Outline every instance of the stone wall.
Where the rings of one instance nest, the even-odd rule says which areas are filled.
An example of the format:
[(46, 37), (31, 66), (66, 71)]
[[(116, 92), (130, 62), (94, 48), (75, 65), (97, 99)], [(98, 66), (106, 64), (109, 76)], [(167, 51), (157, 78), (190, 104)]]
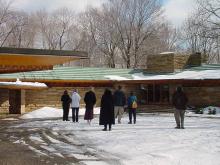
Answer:
[(147, 59), (147, 67), (146, 71), (150, 73), (166, 73), (173, 72), (174, 70), (174, 53), (170, 53), (168, 54), (163, 54), (148, 56)]
[[(50, 107), (61, 108), (61, 103), (60, 98), (62, 95), (64, 90), (67, 89), (70, 95), (72, 92), (73, 88), (55, 87), (44, 90), (26, 90), (25, 95), (26, 98), (25, 103), (25, 111), (28, 112), (45, 107)], [(191, 105), (201, 107), (212, 105), (215, 106), (220, 106), (220, 87), (184, 87), (184, 90), (186, 94), (189, 99), (189, 105)], [(0, 89), (0, 113), (9, 113), (9, 91), (5, 89)], [(123, 88), (123, 92), (124, 90), (127, 98), (132, 90), (140, 101), (141, 96), (140, 89), (140, 85), (138, 84), (134, 85), (115, 84), (116, 89), (118, 85), (121, 85)], [(97, 102), (96, 106), (100, 106), (100, 103), (101, 97), (105, 89), (105, 87), (98, 87), (100, 88), (95, 88), (96, 98), (97, 96)], [(83, 100), (85, 93), (85, 92), (89, 90), (89, 88), (85, 87), (76, 88), (79, 90), (79, 93), (82, 98), (81, 103), (81, 107), (85, 107)], [(171, 99), (177, 85), (170, 85), (170, 101)]]
[(186, 55), (175, 55), (174, 58), (174, 71), (176, 70), (180, 70), (186, 68), (186, 67), (195, 66), (200, 66), (202, 62), (201, 54), (199, 53), (194, 53), (196, 54)]
[(201, 54), (199, 53), (197, 53), (189, 55), (185, 55), (170, 53), (165, 53), (167, 54), (163, 54), (148, 56), (147, 61), (147, 67), (146, 72), (153, 73), (169, 73), (174, 72), (174, 71), (183, 69), (190, 66), (200, 66), (202, 62)]
[(189, 105), (191, 105), (201, 107), (212, 105), (215, 106), (219, 106), (220, 108), (220, 87), (185, 87), (184, 90), (186, 93), (189, 99)]
[[(60, 100), (64, 90), (68, 90), (68, 92), (70, 95), (70, 97), (74, 88), (54, 87), (53, 87), (48, 89), (38, 91), (37, 89), (36, 91), (30, 90), (26, 90), (26, 94), (25, 92), (26, 98), (25, 102), (26, 104), (25, 111), (28, 112), (48, 106), (47, 107), (61, 108), (61, 102)], [(131, 90), (132, 91), (139, 97), (139, 93), (141, 93), (137, 90), (140, 89), (139, 85), (120, 85), (123, 87), (123, 91), (125, 91), (126, 96), (129, 96)], [(85, 105), (83, 99), (85, 95), (85, 93), (91, 88), (87, 87), (76, 87), (81, 97), (80, 107), (85, 107)], [(95, 88), (95, 92), (97, 99), (97, 101), (96, 106), (100, 106), (101, 98), (102, 94), (103, 95), (105, 88), (106, 87), (97, 87), (99, 88)], [(116, 84), (115, 87), (116, 88), (121, 84)], [(113, 92), (114, 90), (114, 89), (109, 87)]]
[(175, 55), (174, 62), (174, 71), (177, 70), (181, 70), (187, 66), (188, 65), (187, 62), (190, 56), (188, 55)]
[(5, 89), (0, 89), (0, 113), (9, 113), (9, 90)]
[[(26, 112), (32, 111), (43, 107), (48, 107), (61, 108), (61, 102), (60, 100), (64, 90), (68, 90), (70, 97), (74, 88), (62, 87), (53, 87), (48, 89), (38, 91), (28, 90), (26, 92)], [(81, 97), (81, 99), (80, 106), (83, 107), (85, 106), (83, 99), (85, 95), (85, 93), (91, 88), (87, 87), (76, 87)], [(100, 106), (100, 99), (105, 89), (105, 87), (97, 87), (99, 88), (95, 88), (96, 98), (97, 96), (97, 102), (96, 106)]]

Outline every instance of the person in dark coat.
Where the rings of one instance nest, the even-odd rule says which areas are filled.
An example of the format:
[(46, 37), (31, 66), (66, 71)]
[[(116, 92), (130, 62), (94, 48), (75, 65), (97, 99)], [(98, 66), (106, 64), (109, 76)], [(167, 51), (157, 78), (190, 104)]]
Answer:
[(71, 100), (70, 96), (68, 94), (67, 90), (65, 90), (64, 93), (61, 98), (63, 110), (63, 121), (70, 121), (68, 119), (69, 111)]
[(107, 125), (109, 125), (109, 131), (111, 131), (111, 128), (112, 124), (115, 124), (114, 109), (114, 104), (112, 92), (108, 89), (106, 89), (101, 99), (101, 103), (100, 114), (99, 123), (100, 125), (104, 125), (104, 127), (103, 131), (107, 131)]
[(93, 93), (93, 88), (91, 88), (91, 90), (87, 92), (86, 93), (84, 99), (84, 101), (86, 105), (85, 109), (86, 108), (84, 119), (85, 120), (87, 120), (90, 125), (92, 118), (93, 120), (93, 110), (94, 106), (96, 103), (96, 96), (94, 92)]
[(175, 93), (173, 94), (172, 99), (173, 106), (175, 107), (174, 116), (175, 116), (176, 126), (175, 128), (180, 129), (178, 128), (184, 129), (184, 116), (186, 108), (186, 103), (187, 105), (188, 100), (184, 92), (183, 92), (181, 87), (177, 87), (177, 89)]

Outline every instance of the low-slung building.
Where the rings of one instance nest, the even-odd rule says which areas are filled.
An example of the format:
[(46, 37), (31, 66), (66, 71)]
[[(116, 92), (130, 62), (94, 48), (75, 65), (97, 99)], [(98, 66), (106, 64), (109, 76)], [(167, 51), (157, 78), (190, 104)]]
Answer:
[[(98, 101), (97, 106), (99, 106), (101, 96), (103, 93), (106, 87), (113, 89), (119, 85), (123, 85), (123, 89), (128, 96), (130, 91), (134, 91), (138, 98), (139, 109), (150, 112), (155, 111), (162, 111), (171, 108), (172, 95), (177, 86), (182, 86), (189, 99), (189, 105), (198, 106), (200, 107), (210, 105), (220, 106), (220, 65), (208, 65), (202, 64), (201, 54), (185, 55), (177, 55), (171, 52), (170, 52), (152, 56), (149, 56), (147, 63), (147, 68), (143, 70), (135, 69), (122, 69), (74, 67), (59, 67), (57, 66), (50, 70), (35, 71), (3, 74), (0, 75), (0, 82), (14, 82), (18, 79), (23, 82), (35, 82), (47, 84), (48, 88), (37, 90), (21, 88), (13, 89), (2, 86), (0, 90), (0, 101), (1, 112), (9, 112), (13, 113), (15, 111), (10, 111), (11, 103), (12, 102), (20, 107), (22, 105), (26, 112), (47, 106), (61, 108), (60, 96), (62, 95), (64, 90), (67, 89), (71, 95), (72, 89), (77, 88), (82, 98), (90, 86), (94, 86)], [(15, 90), (20, 95), (13, 94)], [(84, 106), (83, 99), (80, 106)], [(17, 110), (18, 114), (23, 111)]]

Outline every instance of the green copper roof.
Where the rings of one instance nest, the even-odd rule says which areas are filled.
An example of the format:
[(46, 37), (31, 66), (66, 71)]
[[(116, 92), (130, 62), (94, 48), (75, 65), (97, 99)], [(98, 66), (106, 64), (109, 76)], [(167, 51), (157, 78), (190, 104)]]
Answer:
[(219, 70), (220, 68), (220, 64), (204, 64), (201, 66), (196, 67), (192, 67), (188, 69), (185, 69), (191, 71), (195, 71), (210, 70)]
[(109, 79), (104, 76), (111, 76), (109, 75), (119, 76), (125, 78), (132, 78), (132, 74), (141, 72), (143, 70), (125, 69), (121, 69), (101, 68), (89, 68), (69, 67), (56, 67), (52, 70), (42, 71), (23, 72), (19, 73), (5, 74), (0, 74), (0, 79), (12, 79), (17, 78), (21, 79), (25, 79), (52, 80), (107, 80)]
[[(8, 74), (0, 74), (0, 80), (3, 79), (14, 79), (18, 78), (23, 80), (27, 79), (30, 80), (108, 80), (110, 79), (105, 76), (117, 76), (126, 79), (133, 79), (132, 75), (135, 73), (144, 73), (143, 75), (147, 77), (163, 75), (163, 76), (170, 75), (174, 75), (177, 73), (161, 74), (148, 74), (143, 72), (143, 70), (133, 69), (122, 69), (102, 68), (96, 68), (88, 67), (84, 68), (80, 67), (56, 67), (52, 70), (40, 71), (25, 72)], [(185, 71), (194, 71), (215, 70), (220, 70), (220, 65), (214, 64), (210, 65), (203, 65), (198, 67), (194, 67), (184, 70)]]

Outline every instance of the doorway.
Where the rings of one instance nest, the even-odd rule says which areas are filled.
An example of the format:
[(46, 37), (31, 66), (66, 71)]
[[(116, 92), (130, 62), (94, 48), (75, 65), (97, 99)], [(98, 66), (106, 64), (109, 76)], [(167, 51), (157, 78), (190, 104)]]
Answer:
[(21, 90), (9, 90), (9, 113), (12, 114), (21, 114)]

